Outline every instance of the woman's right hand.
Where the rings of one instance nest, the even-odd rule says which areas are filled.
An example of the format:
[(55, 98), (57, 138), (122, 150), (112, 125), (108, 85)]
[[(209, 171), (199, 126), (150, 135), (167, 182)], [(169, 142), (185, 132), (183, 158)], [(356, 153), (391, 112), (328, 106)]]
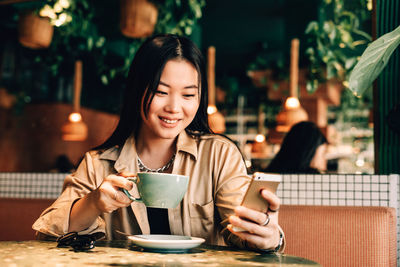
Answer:
[(133, 186), (133, 182), (125, 178), (135, 176), (134, 174), (125, 173), (117, 174), (112, 174), (108, 176), (104, 179), (102, 183), (93, 193), (94, 202), (96, 207), (100, 213), (104, 212), (109, 213), (119, 208), (129, 206), (132, 201), (119, 189), (123, 188), (127, 190), (131, 190)]

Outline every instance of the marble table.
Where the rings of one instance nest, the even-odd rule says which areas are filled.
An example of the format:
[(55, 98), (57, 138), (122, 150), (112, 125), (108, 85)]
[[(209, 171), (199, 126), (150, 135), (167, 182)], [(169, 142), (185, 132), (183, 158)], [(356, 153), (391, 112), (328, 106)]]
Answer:
[(57, 248), (56, 243), (47, 241), (2, 241), (0, 244), (0, 266), (112, 266), (202, 266), (208, 267), (219, 266), (321, 266), (314, 262), (303, 258), (282, 254), (275, 253), (269, 254), (262, 254), (251, 251), (240, 250), (224, 247), (203, 245), (186, 253), (178, 254), (167, 254), (147, 252), (140, 248), (130, 244), (128, 241), (98, 241), (95, 248), (91, 250), (83, 252), (75, 252), (70, 248)]

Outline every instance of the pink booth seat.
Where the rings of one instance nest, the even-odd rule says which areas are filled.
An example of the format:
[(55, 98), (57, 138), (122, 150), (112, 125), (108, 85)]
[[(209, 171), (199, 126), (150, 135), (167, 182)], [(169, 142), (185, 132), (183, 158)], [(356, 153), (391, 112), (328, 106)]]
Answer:
[(286, 239), (286, 248), (285, 253), (302, 257), (315, 261), (325, 267), (367, 266), (382, 267), (397, 266), (397, 262), (396, 213), (394, 208), (384, 207), (362, 207), (340, 206), (312, 206), (290, 205), (282, 205), (280, 209), (279, 218), (279, 222), (285, 233)]
[(0, 198), (0, 241), (8, 241), (15, 240), (13, 241), (34, 240), (35, 238), (35, 231), (31, 228), (34, 221), (39, 217), (43, 210), (51, 205), (56, 200), (52, 199), (32, 199), (10, 198)]
[[(396, 216), (394, 208), (384, 207), (361, 207), (339, 206), (314, 206), (282, 205), (279, 214), (279, 222), (285, 232), (286, 240), (286, 248), (285, 253), (302, 257), (318, 262), (324, 267), (335, 266), (345, 267), (350, 266), (385, 266), (397, 266), (396, 245)], [(22, 199), (0, 198), (0, 240), (14, 240), (18, 241), (35, 239), (35, 234), (31, 227), (33, 223), (39, 216), (44, 209), (51, 205), (54, 199)]]

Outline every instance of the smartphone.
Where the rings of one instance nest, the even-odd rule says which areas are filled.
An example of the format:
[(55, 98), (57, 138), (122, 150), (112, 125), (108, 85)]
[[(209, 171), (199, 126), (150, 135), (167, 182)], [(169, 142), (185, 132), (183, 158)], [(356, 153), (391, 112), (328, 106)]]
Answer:
[(277, 188), (280, 183), (282, 179), (281, 175), (277, 174), (264, 173), (260, 172), (253, 173), (253, 177), (244, 197), (241, 205), (261, 212), (266, 213), (268, 208), (268, 203), (261, 195), (261, 190), (265, 189), (271, 192), (276, 193)]
[[(266, 213), (268, 209), (268, 203), (261, 195), (261, 190), (265, 189), (271, 192), (275, 193), (279, 185), (282, 180), (282, 176), (278, 174), (265, 173), (259, 172), (253, 173), (252, 179), (243, 199), (241, 205), (251, 209)], [(245, 230), (237, 226), (232, 229), (237, 232), (242, 232)]]

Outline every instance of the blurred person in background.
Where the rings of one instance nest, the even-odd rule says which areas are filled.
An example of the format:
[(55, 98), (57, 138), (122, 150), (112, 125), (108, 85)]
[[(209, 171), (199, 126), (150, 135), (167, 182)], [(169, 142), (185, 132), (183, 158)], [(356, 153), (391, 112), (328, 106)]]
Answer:
[(265, 172), (279, 173), (321, 173), (326, 171), (327, 167), (326, 153), (328, 144), (327, 139), (315, 123), (308, 121), (303, 121), (294, 125), (286, 135), (279, 151), (265, 170)]
[(53, 167), (50, 171), (50, 172), (55, 173), (71, 173), (75, 171), (75, 167), (74, 165), (68, 157), (67, 155), (63, 154), (57, 157)]

